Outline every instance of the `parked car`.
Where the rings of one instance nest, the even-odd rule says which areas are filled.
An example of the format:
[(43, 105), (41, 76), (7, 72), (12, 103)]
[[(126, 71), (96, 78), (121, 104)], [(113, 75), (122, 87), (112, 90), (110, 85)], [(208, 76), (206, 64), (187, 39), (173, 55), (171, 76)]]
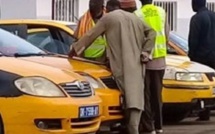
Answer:
[[(104, 130), (111, 129), (119, 126), (118, 124), (120, 123), (123, 117), (122, 114), (121, 103), (122, 105), (122, 97), (120, 92), (117, 87), (115, 82), (112, 78), (111, 73), (107, 70), (106, 70), (105, 66), (93, 64), (89, 61), (81, 58), (70, 59), (66, 56), (60, 55), (56, 55), (42, 56), (38, 55), (33, 57), (19, 56), (19, 58), (25, 60), (38, 63), (60, 68), (63, 69), (74, 71), (80, 74), (86, 78), (90, 83), (95, 90), (96, 88), (96, 94), (100, 96), (102, 100), (103, 109), (102, 114), (102, 125), (101, 129)], [(66, 32), (64, 30), (56, 31), (53, 25), (53, 32), (55, 31), (55, 37), (59, 37), (68, 43), (64, 48), (63, 42), (61, 42), (57, 39), (50, 42), (49, 41), (50, 36), (46, 39), (48, 44), (47, 46), (45, 41), (41, 40), (44, 44), (39, 44), (39, 40), (44, 37), (46, 38), (46, 33), (38, 36), (33, 34), (29, 39), (33, 39), (30, 41), (35, 41), (34, 44), (37, 42), (40, 46), (36, 46), (42, 49), (46, 50), (46, 48), (55, 49), (52, 43), (57, 43), (56, 46), (58, 50), (57, 52), (61, 52), (61, 54), (65, 54), (66, 50), (68, 53), (69, 49), (69, 43), (75, 39)], [(28, 29), (26, 25), (13, 24), (5, 25), (4, 26), (2, 22), (1, 28), (9, 31), (23, 38), (27, 33), (31, 29)], [(34, 26), (40, 26), (36, 29), (40, 31), (45, 28), (42, 26), (49, 27), (49, 23), (57, 26), (58, 22), (47, 21), (47, 24), (41, 23), (44, 21), (40, 20), (41, 24), (37, 25), (37, 22), (33, 22)], [(71, 30), (68, 26), (66, 30)], [(15, 20), (10, 22), (16, 22)], [(36, 40), (33, 38), (37, 38)], [(28, 45), (25, 46), (28, 47)], [(111, 128), (106, 128), (109, 127)]]
[[(68, 54), (71, 45), (75, 39), (73, 36), (74, 31), (67, 26), (61, 23), (53, 21), (39, 20), (0, 20), (0, 27), (8, 30), (27, 40), (36, 46), (46, 50), (53, 53), (58, 53), (50, 57), (34, 57), (26, 59), (29, 61), (35, 62), (56, 67), (70, 69), (74, 71), (80, 72), (86, 76), (90, 76), (89, 81), (93, 79), (97, 82), (90, 82), (93, 83), (97, 83), (97, 88), (96, 92), (100, 95), (103, 101), (105, 119), (102, 121), (110, 121), (114, 119), (118, 119), (122, 117), (121, 107), (120, 109), (121, 99), (120, 92), (117, 87), (112, 76), (111, 72), (104, 66), (97, 64), (90, 64), (91, 61), (80, 58), (68, 59), (67, 56), (62, 56)], [(164, 86), (163, 89), (164, 115), (164, 119), (170, 121), (179, 121), (185, 118), (193, 109), (200, 110), (205, 107), (209, 107), (214, 105), (215, 91), (215, 82), (212, 77), (215, 76), (215, 71), (208, 67), (198, 63), (190, 62), (188, 57), (181, 56), (167, 55), (167, 67), (163, 82)], [(98, 87), (98, 85), (103, 85), (103, 87)]]
[[(38, 134), (45, 133), (54, 134), (58, 133), (65, 134), (71, 133), (75, 134), (92, 133), (97, 131), (100, 125), (102, 112), (101, 99), (97, 96), (95, 94), (94, 90), (86, 80), (86, 79), (70, 70), (56, 68), (32, 62), (26, 59), (36, 56), (44, 57), (48, 56), (45, 52), (41, 50), (22, 39), (4, 30), (0, 29), (0, 103), (0, 134)], [(25, 59), (19, 58), (20, 57), (25, 57)]]
[(189, 49), (188, 46), (188, 41), (184, 38), (180, 36), (176, 33), (174, 32), (170, 32), (169, 38), (168, 49), (168, 53), (171, 54), (178, 55), (187, 56), (188, 50)]
[[(77, 24), (74, 22), (65, 21), (61, 21), (55, 20), (55, 22), (60, 23), (67, 26), (68, 27), (74, 31), (77, 27)], [(51, 19), (51, 21), (52, 21), (52, 20)]]

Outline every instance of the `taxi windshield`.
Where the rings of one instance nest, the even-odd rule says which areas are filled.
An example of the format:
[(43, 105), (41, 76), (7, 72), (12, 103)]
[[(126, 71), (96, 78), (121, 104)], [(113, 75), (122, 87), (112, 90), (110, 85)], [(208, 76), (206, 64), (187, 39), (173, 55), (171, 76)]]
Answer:
[(46, 54), (45, 52), (40, 49), (36, 47), (30, 43), (11, 33), (4, 30), (0, 29), (0, 53), (5, 56), (22, 56), (39, 55)]
[(180, 36), (173, 32), (170, 32), (169, 39), (171, 41), (176, 45), (182, 49), (186, 52), (188, 52), (188, 41), (184, 38)]

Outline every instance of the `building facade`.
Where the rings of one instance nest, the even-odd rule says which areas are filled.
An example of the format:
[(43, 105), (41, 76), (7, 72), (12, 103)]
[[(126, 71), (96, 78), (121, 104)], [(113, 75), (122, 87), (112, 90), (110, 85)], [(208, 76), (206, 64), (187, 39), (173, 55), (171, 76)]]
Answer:
[(52, 10), (51, 3), (52, 5), (52, 0), (0, 0), (0, 5), (1, 5), (0, 9), (1, 15), (1, 19), (18, 19), (22, 18), (29, 19), (39, 18), (44, 19), (51, 19)]
[[(89, 2), (89, 0), (0, 0), (0, 15), (1, 19), (21, 19), (19, 18), (26, 19), (53, 19), (58, 20), (73, 21), (77, 22), (78, 18), (83, 15), (83, 13), (87, 11)], [(168, 21), (170, 25), (172, 31), (175, 31), (180, 35), (185, 38), (187, 38), (189, 30), (189, 25), (190, 19), (194, 13), (192, 10), (191, 5), (191, 0), (154, 0), (154, 3), (159, 6), (162, 6), (167, 12), (168, 17)], [(215, 0), (207, 0), (207, 5), (211, 10), (215, 11)], [(136, 0), (139, 9), (141, 6), (139, 0)]]
[[(171, 31), (175, 31), (176, 32), (183, 37), (187, 39), (188, 37), (189, 27), (190, 19), (194, 13), (192, 10), (191, 4), (191, 0), (154, 0), (154, 4), (155, 4), (162, 7), (166, 10), (168, 18), (168, 22), (170, 25)], [(76, 17), (76, 19), (74, 19), (72, 20), (77, 20), (77, 19), (78, 18), (83, 15), (83, 14), (88, 8), (89, 0), (72, 0), (75, 1), (75, 5), (76, 9), (73, 11), (77, 12), (74, 14)], [(209, 9), (215, 11), (215, 0), (207, 0), (207, 5)], [(139, 0), (136, 0), (136, 2), (139, 9), (141, 6), (141, 4)], [(60, 0), (56, 0), (54, 1), (58, 1)], [(67, 1), (69, 0), (65, 0), (63, 1)], [(55, 18), (53, 19), (58, 19), (56, 18)]]

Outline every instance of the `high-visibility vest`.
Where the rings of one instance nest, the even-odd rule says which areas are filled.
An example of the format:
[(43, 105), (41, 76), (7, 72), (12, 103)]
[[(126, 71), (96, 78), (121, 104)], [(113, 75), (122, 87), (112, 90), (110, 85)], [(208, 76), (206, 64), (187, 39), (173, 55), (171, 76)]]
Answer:
[(166, 42), (165, 29), (165, 14), (166, 16), (164, 9), (161, 8), (153, 5), (154, 4), (147, 4), (149, 5), (145, 5), (140, 9), (135, 11), (135, 14), (149, 26), (155, 30), (157, 35), (156, 34), (155, 46), (152, 52), (152, 57), (154, 58), (158, 58), (165, 57), (167, 54)]
[[(92, 44), (92, 45), (89, 46), (84, 52), (84, 57), (89, 58), (99, 58), (103, 56), (105, 52), (106, 46), (106, 41), (104, 37), (103, 36), (99, 36)], [(94, 23), (92, 19), (93, 26), (94, 25), (96, 24)]]

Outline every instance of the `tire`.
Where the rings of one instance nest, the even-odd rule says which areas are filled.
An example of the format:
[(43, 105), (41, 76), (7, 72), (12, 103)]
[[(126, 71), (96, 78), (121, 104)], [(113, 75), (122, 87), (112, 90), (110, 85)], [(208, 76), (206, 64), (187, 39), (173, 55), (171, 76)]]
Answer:
[(200, 111), (198, 117), (199, 115), (199, 120), (202, 121), (209, 121), (210, 119), (210, 109), (204, 109), (206, 110)]
[(163, 117), (164, 123), (177, 123), (181, 121), (187, 117), (188, 116), (190, 112), (182, 112), (180, 113), (171, 113), (167, 115), (166, 115)]
[(166, 123), (177, 123), (181, 121), (190, 115), (191, 110), (190, 109), (182, 108), (175, 108), (173, 109), (168, 109), (163, 112), (163, 122)]

